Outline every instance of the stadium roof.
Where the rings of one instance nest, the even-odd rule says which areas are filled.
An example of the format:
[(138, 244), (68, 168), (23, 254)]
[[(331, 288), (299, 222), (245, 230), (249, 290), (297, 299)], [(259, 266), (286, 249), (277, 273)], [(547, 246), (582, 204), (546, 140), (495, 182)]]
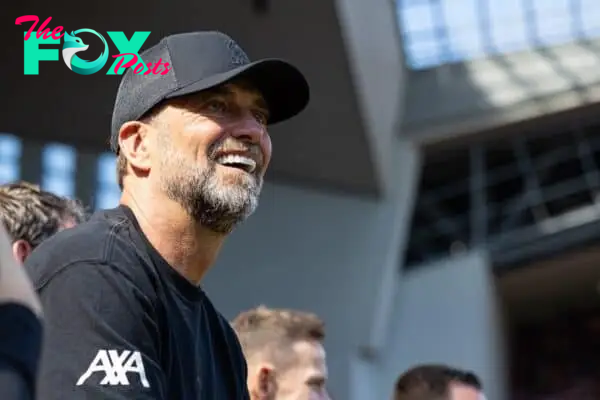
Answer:
[(406, 61), (409, 67), (415, 69), (422, 69), (449, 63), (493, 55), (560, 45), (580, 40), (600, 37), (600, 3), (596, 0), (398, 0), (398, 15), (405, 43)]

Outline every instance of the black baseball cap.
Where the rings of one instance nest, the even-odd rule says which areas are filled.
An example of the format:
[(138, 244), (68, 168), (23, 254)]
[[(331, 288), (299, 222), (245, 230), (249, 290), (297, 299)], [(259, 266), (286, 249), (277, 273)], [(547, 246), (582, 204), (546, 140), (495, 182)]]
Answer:
[(269, 109), (269, 125), (289, 119), (302, 111), (309, 102), (309, 86), (304, 76), (296, 67), (285, 61), (277, 59), (264, 59), (252, 62), (246, 54), (232, 38), (220, 32), (214, 31), (200, 31), (170, 35), (164, 38), (158, 44), (139, 54), (145, 63), (155, 63), (161, 60), (163, 64), (168, 62), (171, 69), (166, 75), (143, 74), (135, 75), (130, 67), (124, 74), (117, 92), (112, 118), (111, 138), (110, 143), (113, 151), (118, 152), (118, 135), (120, 128), (125, 122), (137, 120), (162, 101), (169, 99), (210, 89), (237, 78), (243, 78), (250, 83), (262, 94)]

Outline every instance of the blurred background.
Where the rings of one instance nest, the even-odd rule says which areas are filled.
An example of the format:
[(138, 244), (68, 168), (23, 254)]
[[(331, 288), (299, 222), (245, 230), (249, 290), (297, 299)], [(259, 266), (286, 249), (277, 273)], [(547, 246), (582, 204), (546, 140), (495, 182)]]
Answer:
[[(193, 30), (219, 29), (234, 37), (252, 57), (285, 57), (302, 68), (312, 86), (312, 102), (306, 112), (293, 121), (273, 128), (274, 159), (258, 212), (234, 234), (204, 285), (227, 318), (258, 304), (312, 310), (325, 319), (332, 394), (337, 399), (384, 399), (390, 397), (394, 380), (405, 369), (420, 362), (443, 362), (474, 370), (482, 377), (489, 399), (599, 399), (591, 393), (600, 385), (597, 351), (600, 339), (600, 2), (591, 0), (310, 0), (131, 1), (110, 0), (83, 5), (70, 0), (54, 4), (35, 0), (3, 5), (0, 122), (0, 183), (21, 179), (40, 183), (45, 189), (84, 200), (93, 210), (116, 206), (120, 194), (115, 179), (115, 157), (107, 148), (111, 111), (120, 77), (106, 74), (109, 66), (91, 77), (70, 72), (61, 60), (39, 62), (39, 75), (24, 75), (23, 34), (30, 26), (16, 26), (13, 20), (22, 15), (53, 16), (48, 28), (62, 25), (69, 31), (87, 27), (97, 31), (152, 32), (143, 49), (167, 34)], [(91, 48), (80, 55), (92, 61), (100, 52), (100, 39), (82, 34)]]

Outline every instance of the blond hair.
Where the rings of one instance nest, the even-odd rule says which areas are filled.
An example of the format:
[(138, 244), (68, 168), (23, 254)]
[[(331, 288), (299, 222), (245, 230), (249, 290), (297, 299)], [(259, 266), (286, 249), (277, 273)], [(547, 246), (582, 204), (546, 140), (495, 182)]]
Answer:
[(232, 321), (232, 325), (237, 334), (245, 356), (249, 360), (258, 353), (274, 355), (282, 350), (286, 350), (294, 343), (300, 341), (315, 341), (322, 342), (325, 337), (325, 331), (324, 322), (318, 317), (312, 313), (288, 309), (270, 309), (264, 306), (259, 307), (241, 313)]
[(12, 240), (26, 240), (33, 248), (60, 230), (65, 221), (71, 220), (75, 223), (83, 222), (87, 216), (84, 208), (79, 201), (65, 198), (43, 190), (39, 186), (26, 182), (18, 182), (0, 186), (0, 219)]

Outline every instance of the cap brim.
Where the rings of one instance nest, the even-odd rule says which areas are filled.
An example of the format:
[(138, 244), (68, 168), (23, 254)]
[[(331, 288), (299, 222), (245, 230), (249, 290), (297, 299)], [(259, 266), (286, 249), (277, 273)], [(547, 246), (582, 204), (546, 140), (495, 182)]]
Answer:
[(287, 120), (298, 114), (307, 106), (310, 96), (309, 85), (302, 73), (294, 66), (284, 61), (275, 59), (267, 59), (257, 61), (217, 75), (192, 83), (169, 94), (166, 98), (172, 98), (195, 93), (215, 87), (237, 78), (242, 78), (254, 86), (263, 96), (269, 110), (269, 124), (273, 124)]

